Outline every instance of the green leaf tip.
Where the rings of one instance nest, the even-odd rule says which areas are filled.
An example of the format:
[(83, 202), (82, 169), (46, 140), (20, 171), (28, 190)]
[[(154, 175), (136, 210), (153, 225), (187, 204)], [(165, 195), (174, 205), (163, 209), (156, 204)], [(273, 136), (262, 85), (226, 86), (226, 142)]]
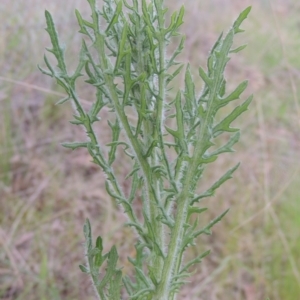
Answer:
[(234, 23), (233, 25), (234, 33), (236, 34), (240, 32), (244, 32), (245, 31), (239, 28), (239, 27), (242, 23), (248, 16), (248, 15), (250, 12), (252, 7), (251, 6), (247, 7), (244, 11), (242, 11), (237, 19)]
[(89, 274), (90, 273), (89, 269), (85, 266), (83, 265), (79, 265), (80, 270), (84, 273)]
[(47, 10), (45, 10), (44, 14), (45, 12), (45, 18), (47, 19), (51, 18), (52, 20), (52, 17), (49, 11)]

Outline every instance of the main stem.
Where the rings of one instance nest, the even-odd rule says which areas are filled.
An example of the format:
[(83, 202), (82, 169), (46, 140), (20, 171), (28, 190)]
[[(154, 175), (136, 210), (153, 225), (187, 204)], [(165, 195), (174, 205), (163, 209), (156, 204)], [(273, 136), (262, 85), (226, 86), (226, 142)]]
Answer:
[(154, 300), (169, 300), (170, 293), (172, 280), (177, 263), (181, 256), (182, 241), (185, 230), (184, 229), (184, 225), (186, 222), (188, 212), (189, 204), (189, 193), (190, 183), (193, 179), (197, 166), (195, 165), (191, 165), (186, 175), (184, 184), (184, 188), (180, 194), (177, 201), (177, 212), (175, 220), (175, 224), (173, 228), (167, 256), (165, 260), (163, 269), (162, 274), (162, 278), (158, 288), (157, 293), (154, 298)]

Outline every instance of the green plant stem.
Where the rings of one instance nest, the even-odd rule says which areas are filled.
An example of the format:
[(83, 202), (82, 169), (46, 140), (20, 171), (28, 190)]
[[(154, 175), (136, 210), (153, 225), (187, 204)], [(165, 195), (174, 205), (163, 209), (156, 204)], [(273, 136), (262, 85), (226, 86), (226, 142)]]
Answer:
[[(158, 141), (162, 157), (164, 158), (164, 162), (170, 174), (168, 163), (165, 155), (163, 138), (162, 137), (162, 132), (164, 131), (162, 126), (163, 114), (163, 102), (165, 98), (165, 39), (162, 33), (164, 22), (164, 20), (159, 13), (158, 20), (160, 30), (158, 38), (159, 58), (158, 92), (158, 96), (156, 99), (156, 104), (157, 106), (155, 120), (156, 118), (156, 123), (154, 133), (154, 139)], [(158, 199), (159, 205), (153, 203), (153, 212), (156, 214), (152, 216), (152, 224), (153, 224), (155, 233), (158, 238), (158, 244), (164, 253), (164, 226), (162, 222), (157, 222), (157, 217), (159, 213), (159, 206), (163, 206), (161, 195), (160, 183), (161, 179), (160, 178), (156, 178), (155, 186)], [(157, 257), (154, 263), (157, 274), (156, 275), (158, 280), (162, 279), (161, 278), (161, 274), (164, 262), (162, 257)], [(158, 151), (156, 148), (153, 152), (154, 158), (153, 160), (156, 166), (160, 163), (158, 160)], [(163, 1), (159, 1), (160, 9), (162, 9)]]
[(186, 176), (184, 184), (184, 188), (178, 198), (177, 203), (177, 211), (176, 215), (175, 222), (171, 235), (171, 239), (169, 245), (168, 254), (165, 260), (164, 265), (162, 272), (162, 279), (157, 289), (157, 293), (153, 299), (156, 300), (168, 300), (168, 298), (170, 291), (172, 280), (176, 266), (181, 258), (180, 252), (182, 245), (182, 241), (184, 233), (184, 226), (187, 218), (189, 203), (188, 199), (189, 197), (189, 183), (192, 181), (195, 170), (194, 171), (195, 166), (191, 166)]

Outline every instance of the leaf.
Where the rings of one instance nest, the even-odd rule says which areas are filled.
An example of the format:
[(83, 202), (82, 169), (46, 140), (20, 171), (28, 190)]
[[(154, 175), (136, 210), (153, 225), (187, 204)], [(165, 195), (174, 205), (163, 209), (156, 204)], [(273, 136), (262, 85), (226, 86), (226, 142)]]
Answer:
[(146, 277), (144, 273), (140, 268), (136, 267), (135, 268), (136, 274), (138, 279), (142, 281), (147, 288), (152, 288), (152, 286), (150, 282), (149, 282), (147, 277)]
[(116, 194), (115, 190), (114, 189), (111, 184), (109, 179), (107, 179), (105, 183), (106, 190), (109, 195), (114, 199), (120, 200), (119, 201), (119, 202), (130, 206), (130, 205), (127, 200), (126, 198), (125, 198), (121, 195)]
[(180, 65), (172, 74), (167, 77), (166, 81), (166, 85), (167, 85), (179, 74), (180, 74), (181, 71), (183, 67), (183, 65)]
[(228, 209), (224, 211), (224, 212), (214, 219), (206, 226), (202, 229), (198, 231), (193, 234), (193, 238), (195, 238), (203, 233), (207, 235), (211, 235), (211, 228), (216, 224), (221, 221), (223, 217), (227, 214), (230, 209)]
[(151, 292), (152, 292), (154, 291), (150, 288), (145, 288), (140, 290), (139, 291), (132, 295), (131, 295), (130, 299), (145, 299), (146, 296), (147, 298), (148, 299), (152, 299), (148, 297)]
[(115, 73), (119, 68), (120, 64), (123, 58), (128, 52), (125, 51), (125, 47), (127, 39), (127, 30), (128, 26), (127, 21), (124, 25), (122, 32), (121, 41), (120, 40), (119, 45), (117, 57), (115, 65)]
[(180, 91), (178, 91), (175, 100), (176, 116), (177, 126), (177, 130), (175, 131), (165, 126), (165, 128), (169, 134), (170, 133), (173, 136), (176, 141), (177, 145), (181, 147), (179, 148), (185, 153), (187, 152), (187, 148), (186, 139), (184, 133), (184, 127), (183, 114), (183, 110), (181, 102), (181, 95)]
[(51, 15), (46, 9), (45, 14), (45, 15), (47, 26), (46, 30), (49, 34), (53, 47), (52, 49), (48, 49), (48, 51), (54, 54), (58, 62), (58, 66), (64, 74), (67, 74), (66, 66), (64, 60), (64, 50), (61, 46), (59, 42), (58, 35)]
[(214, 193), (216, 189), (220, 187), (225, 181), (232, 178), (232, 174), (236, 171), (240, 164), (238, 163), (236, 166), (230, 169), (219, 179), (205, 192), (198, 196), (192, 199), (190, 205), (192, 205), (196, 202), (197, 202), (203, 198), (213, 196)]
[(114, 24), (115, 25), (118, 21), (118, 19), (120, 14), (122, 10), (123, 1), (118, 1), (117, 5), (116, 10), (113, 17), (110, 22), (105, 32), (108, 33), (108, 32)]
[(75, 143), (62, 143), (61, 145), (66, 148), (68, 148), (74, 150), (78, 148), (87, 148), (89, 143), (87, 142), (81, 142), (83, 143), (77, 142), (73, 142)]
[(108, 255), (108, 259), (106, 272), (103, 278), (97, 287), (99, 290), (103, 290), (103, 289), (109, 282), (114, 274), (116, 270), (115, 270), (118, 258), (118, 254), (115, 246), (113, 246), (109, 252)]
[(108, 102), (104, 102), (103, 97), (103, 93), (99, 90), (97, 90), (96, 97), (96, 102), (93, 103), (91, 108), (88, 114), (89, 114), (91, 121), (91, 123), (93, 123), (100, 120), (100, 118), (98, 118), (98, 115), (101, 110), (107, 103)]
[(132, 176), (141, 169), (140, 168), (139, 166), (138, 166), (134, 168), (131, 172), (126, 175), (125, 179), (127, 179)]
[[(210, 58), (215, 51), (221, 46), (219, 45), (222, 45), (223, 32), (222, 31), (214, 45), (213, 46), (210, 52), (211, 56), (210, 54), (209, 60)], [(214, 70), (209, 68), (210, 73), (212, 71)], [(210, 64), (209, 64), (212, 68), (214, 66)]]
[(157, 140), (153, 140), (151, 144), (148, 149), (144, 155), (145, 158), (150, 157), (154, 148), (156, 148), (158, 144), (158, 141)]
[(147, 5), (146, 0), (142, 0), (142, 9), (144, 21), (145, 21), (149, 28), (153, 33), (155, 33), (155, 29), (152, 23), (147, 9)]
[(167, 69), (171, 66), (176, 64), (176, 62), (174, 62), (175, 58), (181, 53), (184, 48), (185, 36), (183, 36), (180, 41), (180, 42), (177, 47), (175, 51), (174, 50), (173, 54), (169, 60), (167, 65)]
[(215, 84), (216, 90), (219, 90), (221, 85), (223, 76), (225, 69), (226, 66), (229, 60), (228, 54), (231, 48), (233, 41), (234, 33), (231, 31), (229, 31), (220, 45), (220, 49), (216, 49), (213, 54), (217, 57), (216, 58), (215, 66), (213, 70), (212, 75), (215, 81)]
[(108, 163), (111, 167), (112, 164), (115, 160), (115, 156), (117, 148), (119, 137), (121, 130), (121, 129), (118, 118), (116, 118), (115, 124), (114, 124), (109, 121), (108, 122), (109, 125), (112, 131), (112, 139), (114, 144), (111, 144), (111, 148), (109, 152), (109, 156)]
[(166, 30), (165, 28), (165, 34), (170, 33), (172, 34), (170, 35), (176, 35), (176, 32), (179, 27), (183, 24), (184, 8), (184, 6), (181, 6), (180, 11), (178, 13), (176, 12), (173, 13), (171, 17), (171, 21), (169, 26)]
[(84, 34), (89, 35), (88, 30), (87, 32), (86, 26), (90, 28), (93, 28), (94, 25), (91, 23), (83, 19), (80, 13), (76, 8), (75, 10), (75, 14), (77, 18), (78, 23), (80, 27), (80, 31), (79, 32)]
[(178, 14), (178, 16), (176, 22), (176, 30), (184, 23), (183, 20), (184, 15), (185, 11), (185, 7), (183, 6), (182, 5)]
[(222, 153), (229, 152), (234, 152), (234, 149), (233, 151), (232, 146), (238, 142), (240, 137), (240, 132), (238, 131), (233, 135), (227, 143), (211, 153), (210, 152), (210, 156), (213, 156), (218, 155)]
[(92, 238), (91, 227), (89, 219), (86, 219), (85, 224), (84, 222), (83, 230), (85, 238), (87, 252), (92, 249)]
[(94, 262), (95, 267), (98, 268), (102, 265), (103, 261), (102, 253), (103, 249), (103, 244), (102, 239), (99, 235), (96, 240), (96, 247), (94, 247), (100, 251), (95, 255)]
[(234, 100), (235, 100), (239, 99), (241, 94), (244, 92), (248, 85), (248, 80), (244, 81), (240, 84), (238, 86), (234, 91), (224, 98), (220, 99), (220, 102), (219, 107), (221, 107)]
[(203, 258), (210, 254), (210, 252), (212, 251), (208, 250), (202, 253), (192, 260), (187, 263), (182, 269), (180, 272), (180, 274), (181, 274), (187, 271), (190, 267), (196, 265), (194, 264), (198, 264), (202, 262)]
[(216, 155), (211, 155), (207, 156), (202, 156), (198, 162), (197, 160), (197, 164), (204, 164), (202, 163), (206, 164), (211, 163), (217, 160), (218, 156)]
[(89, 274), (90, 273), (89, 269), (85, 266), (83, 265), (79, 265), (80, 270), (84, 273)]
[(246, 43), (245, 45), (243, 45), (229, 51), (231, 52), (228, 53), (237, 53), (241, 51), (247, 47)]
[(186, 101), (187, 111), (189, 114), (189, 115), (193, 115), (194, 113), (196, 102), (195, 89), (195, 85), (192, 78), (192, 74), (191, 73), (189, 64), (187, 65), (185, 76), (185, 97)]
[(188, 220), (193, 213), (200, 214), (205, 211), (207, 211), (207, 208), (202, 208), (191, 206), (190, 205), (188, 212), (188, 216), (187, 218)]
[(240, 115), (247, 110), (249, 105), (251, 102), (253, 98), (253, 96), (250, 96), (244, 103), (238, 106), (226, 117), (219, 123), (213, 128), (213, 133), (214, 137), (218, 136), (220, 134), (225, 131), (230, 132), (238, 131), (238, 129), (230, 127), (231, 123)]
[(234, 23), (233, 26), (234, 31), (235, 35), (237, 33), (243, 32), (245, 30), (241, 30), (239, 27), (242, 23), (248, 16), (248, 14), (249, 14), (251, 10), (251, 6), (247, 7), (244, 11), (242, 11), (237, 19)]
[(131, 298), (132, 298), (134, 285), (131, 280), (129, 276), (127, 275), (126, 274), (123, 278), (123, 282), (126, 290), (130, 297)]
[(202, 67), (199, 67), (199, 74), (200, 76), (203, 80), (209, 89), (213, 88), (212, 87), (213, 82), (208, 76), (205, 72)]

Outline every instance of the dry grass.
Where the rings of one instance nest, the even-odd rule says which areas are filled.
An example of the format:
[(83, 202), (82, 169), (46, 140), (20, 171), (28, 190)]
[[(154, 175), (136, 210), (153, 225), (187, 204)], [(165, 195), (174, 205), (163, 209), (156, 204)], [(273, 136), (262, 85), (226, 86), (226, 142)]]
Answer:
[[(82, 227), (85, 218), (89, 216), (97, 234), (103, 235), (107, 249), (115, 243), (118, 247), (125, 273), (130, 268), (125, 258), (133, 252), (134, 236), (130, 230), (121, 226), (126, 219), (105, 191), (102, 173), (90, 163), (90, 159), (86, 151), (69, 152), (58, 144), (64, 141), (79, 140), (85, 134), (67, 122), (72, 113), (68, 105), (58, 107), (54, 105), (60, 92), (53, 82), (37, 71), (36, 64), (42, 62), (43, 48), (50, 45), (45, 30), (44, 9), (52, 11), (60, 32), (68, 47), (68, 56), (71, 64), (79, 48), (76, 21), (73, 12), (75, 7), (80, 8), (88, 15), (87, 5), (84, 0), (47, 1), (43, 0), (1, 0), (0, 7), (0, 130), (0, 299), (36, 300), (69, 299), (93, 299), (91, 284), (84, 274), (79, 271), (78, 264), (83, 262)], [(248, 5), (253, 5), (253, 11), (244, 26), (247, 31), (240, 39), (249, 43), (248, 48), (233, 59), (229, 66), (228, 76), (234, 86), (246, 77), (251, 81), (248, 91), (256, 95), (250, 110), (238, 124), (242, 129), (242, 138), (235, 155), (220, 157), (214, 168), (207, 171), (207, 180), (212, 180), (238, 161), (243, 162), (234, 179), (223, 186), (213, 199), (207, 200), (209, 212), (205, 218), (212, 218), (225, 209), (231, 206), (231, 213), (214, 230), (212, 237), (200, 239), (197, 247), (190, 250), (187, 256), (192, 256), (211, 247), (212, 253), (202, 264), (180, 295), (179, 299), (198, 299), (202, 300), (229, 299), (264, 300), (268, 297), (273, 300), (297, 300), (300, 296), (300, 260), (299, 256), (300, 242), (299, 200), (300, 164), (300, 116), (298, 87), (300, 80), (300, 44), (299, 21), (300, 3), (296, 0), (257, 0), (249, 1), (212, 0), (208, 1), (186, 1), (186, 15), (183, 30), (187, 34), (186, 48), (182, 61), (190, 61), (193, 66), (203, 65), (208, 51), (220, 31), (228, 27), (241, 9)], [(128, 173), (127, 164), (120, 160), (118, 173)], [(173, 7), (181, 5), (184, 0), (169, 1)], [(88, 99), (89, 91), (83, 89), (81, 97)], [(105, 129), (101, 133), (105, 140)]]

